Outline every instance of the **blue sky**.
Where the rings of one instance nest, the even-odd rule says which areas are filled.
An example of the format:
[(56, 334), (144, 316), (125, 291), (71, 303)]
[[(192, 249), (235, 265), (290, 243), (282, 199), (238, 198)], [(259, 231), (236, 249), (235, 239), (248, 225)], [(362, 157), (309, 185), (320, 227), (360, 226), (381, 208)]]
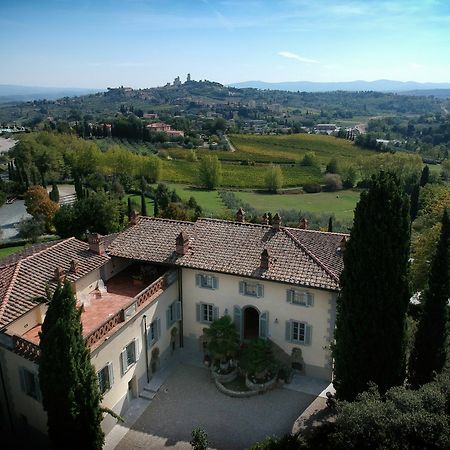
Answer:
[(368, 0), (364, 1), (302, 0), (103, 0), (0, 0), (0, 84), (12, 84), (101, 88), (120, 85), (146, 87), (161, 85), (179, 75), (183, 80), (188, 72), (196, 79), (207, 79), (226, 83), (249, 80), (278, 81), (337, 81), (385, 79), (444, 82), (450, 82), (450, 0)]

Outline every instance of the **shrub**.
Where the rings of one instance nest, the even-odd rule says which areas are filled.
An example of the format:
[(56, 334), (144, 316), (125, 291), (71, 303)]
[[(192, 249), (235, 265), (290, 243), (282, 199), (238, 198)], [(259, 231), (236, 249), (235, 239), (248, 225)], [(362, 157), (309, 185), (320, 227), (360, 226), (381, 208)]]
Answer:
[(308, 193), (317, 193), (322, 191), (322, 187), (319, 184), (315, 183), (308, 183), (303, 186), (303, 190)]
[(317, 167), (319, 166), (319, 162), (317, 157), (315, 153), (313, 152), (307, 152), (303, 158), (301, 162), (302, 167), (303, 166), (312, 167)]
[(283, 182), (283, 175), (281, 169), (279, 165), (270, 165), (270, 166), (265, 177), (265, 185), (269, 192), (275, 193), (282, 188)]
[(205, 329), (205, 335), (207, 339), (207, 348), (215, 360), (224, 360), (232, 358), (237, 352), (239, 348), (239, 336), (235, 326), (230, 316), (226, 315), (212, 322), (209, 328)]
[(342, 188), (342, 180), (340, 176), (341, 175), (328, 173), (324, 177), (324, 182), (326, 190), (332, 192), (343, 189)]
[(249, 377), (255, 377), (260, 380), (263, 377), (269, 372), (274, 371), (276, 368), (275, 360), (273, 355), (271, 343), (266, 340), (258, 338), (251, 341), (249, 343), (243, 350), (240, 359), (240, 367), (246, 372)]

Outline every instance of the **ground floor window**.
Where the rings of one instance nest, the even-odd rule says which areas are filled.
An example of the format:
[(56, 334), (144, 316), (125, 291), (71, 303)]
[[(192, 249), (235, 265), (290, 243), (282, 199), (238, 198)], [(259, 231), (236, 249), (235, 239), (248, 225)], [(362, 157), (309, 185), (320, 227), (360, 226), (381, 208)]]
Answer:
[(39, 401), (40, 401), (40, 394), (39, 379), (37, 373), (36, 373), (25, 368), (20, 368), (20, 378), (22, 391), (29, 396)]
[(219, 318), (219, 308), (213, 304), (209, 303), (198, 303), (196, 306), (196, 317), (198, 322), (205, 323), (211, 323)]
[(286, 338), (289, 342), (301, 344), (306, 345), (311, 345), (311, 337), (312, 327), (305, 322), (303, 322), (292, 320), (286, 321)]

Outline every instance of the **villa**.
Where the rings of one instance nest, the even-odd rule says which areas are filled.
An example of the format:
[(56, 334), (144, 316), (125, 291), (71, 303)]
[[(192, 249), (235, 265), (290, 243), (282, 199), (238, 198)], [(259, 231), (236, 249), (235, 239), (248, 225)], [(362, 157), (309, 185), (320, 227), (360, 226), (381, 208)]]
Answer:
[[(42, 407), (38, 378), (39, 332), (46, 313), (45, 293), (47, 285), (51, 290), (63, 279), (70, 280), (80, 307), (84, 333), (98, 377), (104, 405), (121, 415), (133, 399), (138, 397), (154, 373), (170, 360), (172, 354), (187, 349), (202, 350), (203, 329), (220, 316), (228, 315), (233, 319), (242, 341), (256, 337), (269, 339), (288, 356), (300, 348), (302, 359), (293, 368), (306, 375), (327, 380), (332, 378), (332, 361), (330, 350), (335, 323), (336, 301), (347, 235), (307, 230), (307, 221), (302, 220), (298, 228), (283, 227), (277, 213), (269, 226), (266, 215), (259, 224), (245, 223), (245, 213), (239, 209), (235, 221), (205, 219), (189, 222), (134, 216), (125, 232), (111, 236), (90, 235), (88, 243), (72, 238), (39, 245), (0, 261), (0, 415), (5, 430), (12, 423), (15, 431), (47, 433), (46, 414)], [(107, 434), (115, 421), (108, 415), (102, 425)]]

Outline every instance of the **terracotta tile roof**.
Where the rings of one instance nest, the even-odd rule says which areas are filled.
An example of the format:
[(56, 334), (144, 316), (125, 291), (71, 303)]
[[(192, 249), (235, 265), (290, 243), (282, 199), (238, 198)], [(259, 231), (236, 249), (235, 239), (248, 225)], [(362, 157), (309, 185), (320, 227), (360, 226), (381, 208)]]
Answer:
[[(56, 285), (54, 278), (54, 272), (57, 267), (61, 268), (68, 280), (73, 282), (95, 269), (99, 268), (109, 260), (109, 255), (98, 255), (90, 251), (88, 244), (74, 238), (70, 238), (52, 242), (47, 245), (30, 248), (10, 259), (0, 262), (0, 328), (5, 326), (39, 304), (36, 298), (45, 296), (45, 290), (47, 285), (51, 287)], [(76, 260), (78, 264), (77, 273), (70, 272), (70, 265), (72, 260)]]
[[(141, 217), (136, 225), (130, 228), (115, 239), (108, 252), (111, 255), (157, 263), (166, 263), (203, 270), (214, 271), (248, 277), (278, 281), (299, 285), (338, 291), (339, 285), (339, 275), (343, 268), (342, 255), (338, 250), (344, 234), (319, 232), (282, 227), (276, 232), (271, 226), (211, 219), (200, 219), (196, 222), (184, 222), (153, 218)], [(189, 237), (189, 249), (186, 255), (177, 255), (175, 251), (175, 240), (181, 231)], [(270, 262), (268, 271), (261, 269), (261, 254), (264, 249), (268, 250)]]

